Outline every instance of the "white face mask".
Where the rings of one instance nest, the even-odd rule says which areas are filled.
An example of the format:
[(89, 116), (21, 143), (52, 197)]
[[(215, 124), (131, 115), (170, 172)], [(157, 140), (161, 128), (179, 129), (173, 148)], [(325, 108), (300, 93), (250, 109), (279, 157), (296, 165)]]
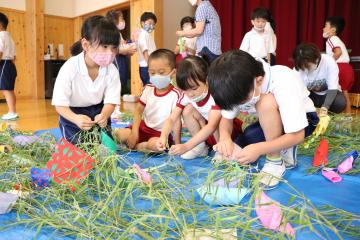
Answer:
[(188, 31), (192, 30), (192, 25), (187, 25), (183, 26), (183, 31)]
[(255, 26), (253, 26), (254, 29), (259, 32), (263, 32), (264, 30), (264, 28), (260, 28)]
[(150, 77), (150, 83), (152, 83), (157, 89), (161, 89), (165, 88), (169, 86), (171, 82), (171, 75), (173, 71), (171, 71), (169, 75), (161, 75), (157, 74)]
[(118, 30), (120, 30), (120, 31), (124, 29), (125, 29), (126, 24), (125, 23), (124, 21), (120, 21), (118, 25), (117, 26)]
[(191, 5), (194, 6), (196, 5), (197, 1), (198, 0), (188, 0)]
[(238, 106), (238, 109), (241, 111), (247, 112), (255, 108), (256, 103), (260, 100), (260, 98), (261, 94), (260, 94), (257, 96), (255, 96), (256, 84), (256, 80), (254, 80), (254, 89), (252, 98), (247, 102)]
[(206, 98), (208, 94), (208, 90), (207, 87), (205, 87), (203, 93), (196, 97), (191, 98), (190, 97), (191, 101), (196, 102), (196, 103), (201, 101), (205, 99)]
[(322, 36), (324, 37), (322, 38), (327, 38), (331, 35), (327, 32), (323, 32)]

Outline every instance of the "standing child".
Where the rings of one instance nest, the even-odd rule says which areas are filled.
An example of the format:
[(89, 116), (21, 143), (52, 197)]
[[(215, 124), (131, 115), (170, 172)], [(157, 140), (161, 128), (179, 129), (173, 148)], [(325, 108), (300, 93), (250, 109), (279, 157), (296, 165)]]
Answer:
[[(175, 54), (181, 54), (183, 58), (184, 58), (189, 55), (195, 55), (196, 51), (196, 43), (197, 37), (190, 38), (186, 37), (180, 37), (174, 50)], [(193, 18), (189, 16), (182, 18), (180, 25), (182, 31), (189, 31), (195, 28), (196, 27), (194, 18)]]
[[(260, 182), (269, 188), (274, 187), (278, 184), (285, 171), (285, 166), (294, 167), (296, 163), (296, 146), (303, 141), (305, 137), (312, 133), (318, 121), (314, 106), (310, 98), (308, 97), (309, 93), (299, 77), (295, 72), (287, 67), (279, 65), (272, 67), (261, 59), (255, 59), (249, 54), (240, 50), (235, 50), (224, 54), (211, 65), (208, 76), (209, 89), (215, 101), (222, 109), (222, 118), (220, 124), (220, 142), (214, 146), (214, 150), (228, 157), (233, 155), (240, 164), (248, 164), (257, 160), (260, 155), (266, 155), (266, 160), (260, 174)], [(241, 111), (248, 111), (255, 108), (259, 121), (247, 127), (242, 135), (236, 141), (243, 149), (234, 150), (234, 144), (231, 138), (233, 120)]]
[(152, 39), (151, 33), (154, 29), (157, 22), (157, 18), (156, 15), (151, 12), (144, 12), (141, 17), (141, 26), (142, 28), (139, 34), (138, 39), (138, 57), (140, 77), (144, 86), (149, 83), (150, 78), (149, 74), (148, 63), (148, 59), (151, 53), (155, 51), (156, 50), (156, 46), (153, 38)]
[(78, 138), (78, 133), (82, 130), (90, 130), (93, 126), (97, 124), (102, 128), (111, 128), (110, 114), (114, 111), (115, 105), (120, 102), (120, 95), (121, 87), (118, 69), (112, 64), (119, 45), (120, 37), (119, 32), (115, 25), (102, 16), (92, 16), (84, 21), (81, 31), (81, 41), (83, 52), (71, 58), (61, 67), (55, 83), (52, 102), (60, 116), (60, 120), (59, 124), (63, 137), (72, 143), (76, 143), (83, 140)]
[(273, 37), (269, 31), (265, 30), (265, 27), (268, 21), (269, 16), (268, 10), (263, 8), (256, 8), (252, 13), (251, 18), (251, 22), (253, 26), (252, 30), (246, 33), (240, 46), (240, 50), (247, 52), (256, 58), (261, 58), (271, 64), (271, 54), (274, 54), (276, 49), (276, 44), (274, 47), (274, 41)]
[(323, 37), (327, 39), (326, 44), (326, 53), (334, 58), (337, 63), (339, 70), (339, 83), (346, 99), (346, 107), (345, 112), (350, 114), (351, 110), (351, 105), (349, 96), (348, 92), (351, 88), (354, 82), (354, 72), (352, 66), (349, 64), (350, 60), (346, 46), (338, 36), (341, 34), (345, 26), (345, 22), (343, 17), (329, 17), (326, 21), (325, 26), (323, 29)]
[[(171, 78), (175, 76), (176, 72), (175, 65), (175, 55), (172, 51), (165, 49), (158, 49), (151, 54), (148, 60), (149, 66), (150, 84), (146, 85), (138, 102), (135, 109), (132, 128), (120, 129), (115, 129), (114, 134), (118, 142), (125, 142), (129, 148), (142, 151), (159, 152), (156, 144), (161, 134), (161, 130), (166, 120), (170, 115), (175, 107), (181, 93), (171, 83)], [(174, 132), (175, 143), (180, 143), (180, 121), (178, 121), (177, 129)], [(168, 139), (170, 146), (173, 142), (173, 139), (170, 135)]]
[[(164, 150), (166, 140), (174, 124), (183, 116), (184, 121), (190, 132), (193, 137), (189, 141), (184, 144), (173, 145), (170, 149), (170, 154), (179, 155), (184, 159), (190, 159), (207, 156), (208, 152), (208, 148), (205, 142), (213, 146), (219, 139), (219, 135), (218, 128), (221, 117), (220, 109), (215, 103), (213, 98), (208, 90), (207, 78), (208, 64), (202, 58), (194, 56), (190, 56), (186, 58), (179, 64), (177, 72), (176, 81), (177, 85), (184, 93), (179, 100), (175, 109), (166, 122), (162, 130), (161, 136), (158, 142), (158, 150)], [(234, 125), (237, 128), (233, 130), (233, 137), (235, 138), (241, 130), (241, 121), (237, 118)]]
[(8, 107), (8, 113), (1, 116), (2, 120), (14, 120), (18, 118), (18, 114), (16, 112), (16, 97), (14, 91), (15, 81), (17, 74), (16, 68), (14, 63), (16, 54), (15, 49), (15, 45), (10, 33), (6, 31), (8, 24), (8, 18), (2, 13), (0, 13), (0, 88), (2, 92), (5, 97)]

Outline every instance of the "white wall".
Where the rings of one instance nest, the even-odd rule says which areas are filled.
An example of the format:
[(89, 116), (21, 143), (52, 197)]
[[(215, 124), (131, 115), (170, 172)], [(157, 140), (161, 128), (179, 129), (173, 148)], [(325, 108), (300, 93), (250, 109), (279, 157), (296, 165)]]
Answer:
[(195, 8), (191, 6), (187, 0), (163, 0), (163, 16), (164, 24), (163, 22), (164, 32), (164, 38), (163, 43), (165, 48), (172, 50), (176, 47), (177, 37), (175, 34), (176, 30), (180, 29), (180, 22), (182, 18), (186, 16), (190, 16), (194, 17)]
[(97, 10), (115, 5), (126, 2), (130, 1), (128, 0), (75, 0), (74, 4), (74, 8), (75, 12), (74, 11), (74, 16), (77, 16), (92, 12)]
[(45, 0), (44, 3), (44, 13), (50, 15), (60, 16), (72, 18), (75, 16), (74, 1), (72, 0)]
[(13, 9), (24, 11), (26, 10), (26, 0), (0, 0), (0, 7), (8, 8)]

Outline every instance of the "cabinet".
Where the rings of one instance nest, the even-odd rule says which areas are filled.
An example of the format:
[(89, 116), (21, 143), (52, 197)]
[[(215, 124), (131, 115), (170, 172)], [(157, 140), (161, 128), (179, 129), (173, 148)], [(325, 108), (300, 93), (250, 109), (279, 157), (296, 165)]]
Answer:
[(44, 61), (45, 67), (44, 66), (45, 72), (45, 98), (50, 99), (51, 99), (53, 94), (53, 90), (56, 78), (59, 71), (61, 67), (65, 62), (65, 60), (46, 60)]

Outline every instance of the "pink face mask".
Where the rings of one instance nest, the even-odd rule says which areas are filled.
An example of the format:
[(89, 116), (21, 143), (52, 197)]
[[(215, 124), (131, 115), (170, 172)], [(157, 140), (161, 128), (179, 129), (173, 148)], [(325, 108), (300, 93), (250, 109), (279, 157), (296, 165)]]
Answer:
[(105, 67), (109, 65), (114, 61), (115, 55), (114, 53), (110, 52), (99, 52), (96, 51), (92, 52), (88, 52), (90, 58), (97, 64), (102, 67)]

